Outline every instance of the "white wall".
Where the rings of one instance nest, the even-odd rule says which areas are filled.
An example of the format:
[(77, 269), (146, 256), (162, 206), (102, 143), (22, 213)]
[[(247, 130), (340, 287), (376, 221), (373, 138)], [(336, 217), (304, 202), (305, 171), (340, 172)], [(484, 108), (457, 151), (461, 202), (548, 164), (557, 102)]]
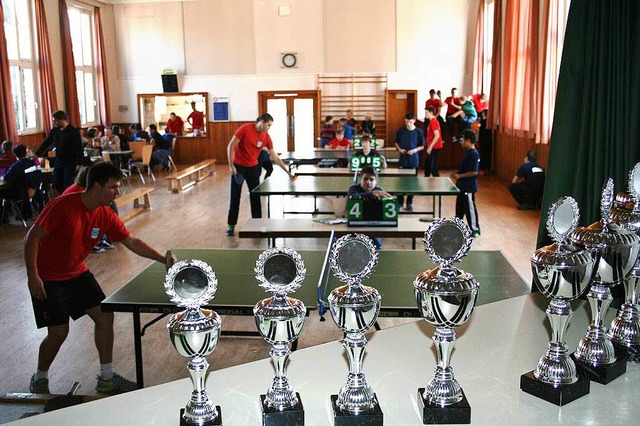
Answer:
[[(163, 68), (176, 68), (180, 75), (180, 91), (207, 91), (211, 97), (230, 97), (230, 120), (253, 120), (257, 115), (257, 92), (268, 90), (299, 90), (317, 88), (316, 75), (322, 73), (388, 72), (390, 89), (418, 89), (418, 116), (422, 118), (422, 109), (430, 88), (441, 89), (444, 95), (455, 85), (466, 95), (471, 88), (472, 55), (478, 0), (202, 0), (198, 1), (143, 2), (112, 5), (114, 27), (105, 29), (106, 44), (112, 43), (117, 71), (109, 71), (113, 121), (118, 122), (137, 121), (136, 94), (162, 92), (160, 73)], [(291, 70), (283, 68), (280, 61), (283, 52), (297, 52), (299, 65)], [(278, 5), (291, 7), (291, 16), (278, 16)], [(128, 106), (128, 111), (118, 112), (118, 105)]]

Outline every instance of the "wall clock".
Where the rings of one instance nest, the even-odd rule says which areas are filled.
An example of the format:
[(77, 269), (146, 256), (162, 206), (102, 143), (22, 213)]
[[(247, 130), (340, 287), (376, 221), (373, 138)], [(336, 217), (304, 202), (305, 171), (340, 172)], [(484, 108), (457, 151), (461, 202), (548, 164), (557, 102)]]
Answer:
[(282, 57), (282, 64), (287, 68), (291, 68), (295, 66), (297, 62), (297, 59), (296, 54), (292, 53), (284, 53)]

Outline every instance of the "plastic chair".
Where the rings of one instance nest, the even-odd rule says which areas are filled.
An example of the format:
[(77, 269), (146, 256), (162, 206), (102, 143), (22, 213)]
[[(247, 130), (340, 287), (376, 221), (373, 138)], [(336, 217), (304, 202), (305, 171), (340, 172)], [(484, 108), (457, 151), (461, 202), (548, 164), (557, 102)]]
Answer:
[(148, 176), (149, 174), (155, 183), (156, 179), (150, 166), (151, 155), (153, 150), (153, 145), (147, 145), (143, 147), (142, 154), (142, 161), (132, 161), (130, 165), (131, 170), (136, 169), (144, 186), (146, 183), (142, 173), (142, 169), (146, 166)]

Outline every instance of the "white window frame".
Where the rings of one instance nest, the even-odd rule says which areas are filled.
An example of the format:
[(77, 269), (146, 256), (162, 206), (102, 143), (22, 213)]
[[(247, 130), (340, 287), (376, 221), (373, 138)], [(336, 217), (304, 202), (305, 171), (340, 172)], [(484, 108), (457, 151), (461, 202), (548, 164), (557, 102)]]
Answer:
[[(39, 73), (38, 64), (39, 57), (35, 37), (36, 32), (35, 23), (35, 13), (33, 0), (1, 0), (4, 2), (11, 2), (13, 7), (18, 2), (27, 2), (31, 55), (30, 59), (20, 57), (20, 35), (16, 28), (15, 38), (18, 42), (18, 53), (19, 59), (9, 59), (9, 68), (18, 67), (20, 81), (18, 91), (19, 100), (21, 104), (18, 111), (15, 112), (16, 124), (18, 131), (18, 135), (22, 135), (38, 133), (42, 130), (40, 107), (40, 91), (38, 73)], [(31, 70), (33, 81), (35, 116), (35, 126), (28, 127), (26, 122), (27, 98), (24, 90), (25, 86), (24, 70)], [(14, 13), (13, 19), (18, 20), (15, 11), (15, 7), (7, 8), (2, 7), (7, 19), (6, 14), (10, 11)], [(15, 88), (11, 87), (13, 98)], [(5, 38), (7, 31), (6, 26), (5, 29)], [(10, 75), (4, 78), (10, 79)]]
[[(78, 65), (74, 65), (76, 76), (76, 88), (78, 96), (78, 102), (80, 110), (84, 104), (84, 111), (80, 111), (81, 122), (78, 127), (91, 127), (101, 125), (101, 120), (99, 108), (99, 96), (97, 76), (97, 61), (94, 41), (96, 37), (94, 19), (94, 10), (85, 6), (70, 2), (67, 5), (67, 11), (74, 10), (89, 17), (90, 27), (90, 33), (87, 40), (85, 36), (81, 40), (82, 44), (88, 43), (91, 54), (91, 64), (87, 65), (82, 64)], [(92, 75), (92, 87), (94, 96), (93, 105), (87, 105), (84, 79), (79, 81), (76, 74), (79, 72)], [(94, 120), (90, 121), (85, 120), (91, 106), (93, 111)], [(78, 48), (83, 52), (83, 44)], [(72, 39), (74, 46), (78, 41)], [(72, 35), (74, 31), (70, 31)], [(76, 57), (73, 61), (77, 61)]]

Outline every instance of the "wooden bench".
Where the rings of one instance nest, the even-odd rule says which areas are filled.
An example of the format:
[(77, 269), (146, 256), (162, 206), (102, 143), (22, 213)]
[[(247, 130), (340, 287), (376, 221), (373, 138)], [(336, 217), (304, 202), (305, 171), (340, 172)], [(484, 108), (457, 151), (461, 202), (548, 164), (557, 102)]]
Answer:
[[(151, 210), (151, 206), (150, 202), (149, 193), (155, 190), (153, 188), (139, 188), (122, 195), (115, 200), (119, 210), (126, 204), (133, 201), (133, 210), (121, 216), (123, 222), (128, 220), (136, 216), (145, 211)], [(143, 200), (142, 204), (140, 203), (141, 199)]]
[[(217, 160), (215, 159), (208, 159), (174, 173), (165, 178), (168, 182), (168, 189), (170, 192), (177, 193), (191, 186), (208, 177), (214, 173), (209, 167), (215, 164)], [(188, 179), (188, 182), (183, 183), (183, 179)]]

